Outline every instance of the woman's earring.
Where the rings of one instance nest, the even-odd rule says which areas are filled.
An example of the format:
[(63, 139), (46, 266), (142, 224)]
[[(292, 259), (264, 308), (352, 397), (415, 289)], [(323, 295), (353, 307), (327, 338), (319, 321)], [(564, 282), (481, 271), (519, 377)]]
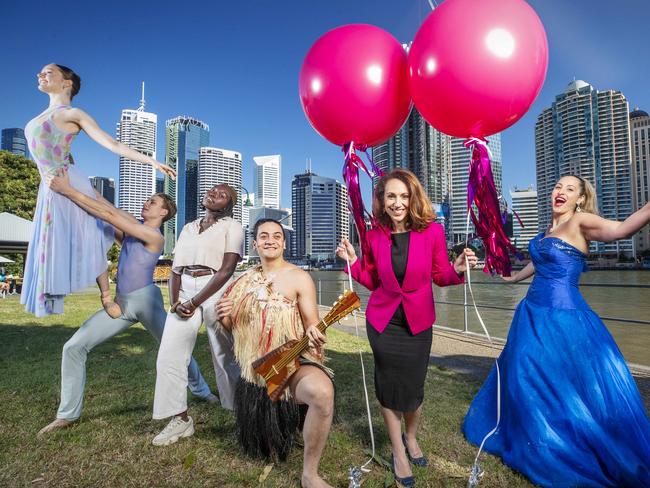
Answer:
[(582, 211), (582, 209), (579, 203), (576, 206), (576, 212), (581, 213)]

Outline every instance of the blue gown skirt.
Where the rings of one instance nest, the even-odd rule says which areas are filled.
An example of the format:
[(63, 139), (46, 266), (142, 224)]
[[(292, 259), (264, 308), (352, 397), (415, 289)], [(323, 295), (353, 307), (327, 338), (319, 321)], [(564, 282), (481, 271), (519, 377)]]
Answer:
[[(501, 373), (501, 420), (499, 429), (486, 443), (485, 449), (502, 458), (505, 464), (522, 473), (541, 486), (567, 487), (572, 486), (650, 487), (650, 425), (640, 394), (621, 353), (602, 321), (591, 309), (568, 309), (544, 307), (525, 298), (517, 308), (509, 334), (507, 344), (498, 360)], [(469, 441), (478, 445), (496, 423), (497, 376), (494, 366), (483, 386), (471, 404), (463, 425), (463, 432)]]

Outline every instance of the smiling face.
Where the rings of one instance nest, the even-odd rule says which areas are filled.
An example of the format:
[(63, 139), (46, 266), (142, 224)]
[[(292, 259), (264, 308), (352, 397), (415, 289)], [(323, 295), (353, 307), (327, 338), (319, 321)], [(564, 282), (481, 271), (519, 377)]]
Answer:
[(560, 216), (569, 214), (575, 212), (576, 206), (584, 204), (585, 199), (581, 192), (581, 184), (580, 180), (573, 176), (564, 176), (556, 184), (551, 195), (551, 203), (554, 215)]
[(253, 242), (254, 247), (257, 251), (261, 258), (268, 259), (276, 259), (282, 256), (285, 248), (285, 241), (283, 229), (277, 222), (264, 222), (257, 229), (257, 233)]
[(405, 183), (398, 179), (392, 178), (385, 182), (383, 205), (385, 212), (390, 218), (393, 223), (394, 229), (401, 224), (407, 224), (409, 217), (409, 210), (410, 194), (408, 188)]
[(54, 64), (48, 64), (42, 68), (42, 70), (37, 74), (38, 84), (38, 89), (45, 93), (53, 93), (51, 94), (61, 93), (66, 90), (71, 88), (73, 81), (64, 79), (62, 71)]
[(219, 212), (224, 210), (230, 205), (231, 201), (230, 191), (223, 185), (216, 185), (205, 193), (202, 200), (202, 205), (208, 210)]

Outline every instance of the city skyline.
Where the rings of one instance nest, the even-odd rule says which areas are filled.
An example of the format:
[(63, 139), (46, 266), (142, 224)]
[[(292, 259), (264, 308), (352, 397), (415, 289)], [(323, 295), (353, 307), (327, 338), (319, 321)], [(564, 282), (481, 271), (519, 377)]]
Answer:
[[(48, 99), (37, 91), (34, 74), (45, 64), (53, 61), (72, 66), (82, 76), (82, 89), (74, 104), (89, 112), (108, 133), (124, 107), (135, 105), (141, 81), (147, 81), (149, 108), (164, 121), (183, 113), (200, 119), (211, 125), (213, 146), (235, 148), (243, 154), (245, 187), (252, 188), (252, 175), (247, 168), (255, 154), (283, 154), (282, 208), (290, 205), (290, 176), (304, 170), (308, 157), (317, 173), (340, 179), (342, 156), (339, 148), (324, 141), (313, 131), (303, 114), (297, 97), (297, 77), (304, 55), (317, 38), (331, 28), (351, 22), (372, 23), (390, 32), (401, 42), (409, 42), (430, 10), (426, 1), (408, 3), (396, 9), (395, 3), (360, 1), (351, 9), (341, 1), (309, 6), (295, 2), (258, 6), (251, 11), (239, 5), (208, 6), (201, 17), (147, 1), (128, 6), (129, 15), (115, 8), (108, 17), (81, 2), (67, 2), (69, 8), (41, 5), (30, 30), (21, 29), (19, 19), (30, 14), (28, 5), (11, 3), (4, 6), (9, 48), (2, 67), (12, 75), (0, 78), (3, 91), (11, 95), (0, 113), (0, 128), (20, 127), (44, 108)], [(642, 32), (629, 21), (650, 14), (650, 6), (638, 0), (615, 5), (599, 0), (590, 4), (591, 15), (585, 15), (584, 7), (570, 2), (531, 0), (548, 33), (550, 53), (549, 73), (543, 91), (523, 119), (502, 134), (503, 158), (503, 189), (535, 183), (534, 124), (538, 115), (573, 78), (584, 79), (603, 90), (611, 89), (623, 91), (632, 107), (650, 110), (650, 94), (646, 87), (650, 72), (648, 56), (620, 56), (632, 45), (644, 45)], [(81, 134), (72, 148), (78, 165), (84, 173), (117, 178), (116, 157)], [(190, 52), (167, 42), (167, 35), (181, 23), (196, 23), (196, 48)], [(240, 29), (239, 24), (225, 25), (218, 33), (206, 26), (215, 15), (246, 19), (248, 29)], [(135, 40), (124, 33), (140, 30), (142, 19), (151, 31)], [(174, 73), (167, 72), (167, 61), (173, 58), (177, 64)], [(115, 52), (121, 52), (119, 63), (113, 61)], [(60, 29), (61, 24), (72, 25), (74, 29)], [(278, 27), (268, 33), (269, 22)], [(371, 183), (363, 180), (364, 192)], [(160, 127), (158, 137), (164, 137)]]

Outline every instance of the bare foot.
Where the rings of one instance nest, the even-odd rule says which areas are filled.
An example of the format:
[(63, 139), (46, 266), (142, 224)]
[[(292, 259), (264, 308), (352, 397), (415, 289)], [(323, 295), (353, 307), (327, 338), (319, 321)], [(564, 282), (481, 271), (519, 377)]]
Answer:
[(40, 430), (37, 435), (39, 436), (58, 430), (69, 427), (74, 422), (69, 420), (63, 419), (55, 419), (55, 420)]
[(122, 315), (122, 311), (120, 307), (114, 300), (111, 296), (110, 292), (106, 291), (101, 293), (101, 298), (102, 304), (104, 309), (111, 318), (118, 318)]
[(302, 488), (334, 488), (327, 483), (320, 477), (317, 474), (313, 475), (308, 475), (303, 472), (301, 479), (301, 484)]

